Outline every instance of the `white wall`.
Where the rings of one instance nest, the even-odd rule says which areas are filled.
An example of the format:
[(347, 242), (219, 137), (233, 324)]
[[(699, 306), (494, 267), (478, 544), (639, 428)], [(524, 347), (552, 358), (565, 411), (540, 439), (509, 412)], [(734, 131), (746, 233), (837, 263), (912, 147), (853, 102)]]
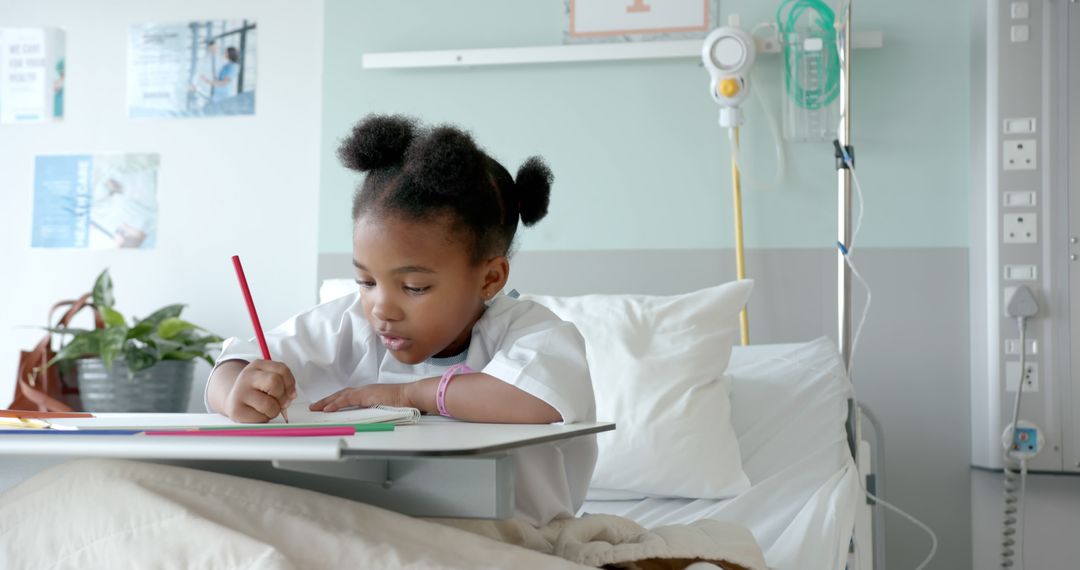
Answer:
[[(43, 333), (31, 327), (44, 324), (48, 307), (57, 300), (75, 296), (89, 289), (97, 273), (109, 266), (115, 283), (118, 310), (140, 316), (169, 303), (188, 303), (184, 317), (223, 336), (252, 334), (230, 261), (231, 254), (241, 255), (263, 323), (272, 326), (315, 302), (323, 27), (322, 1), (234, 0), (227, 3), (197, 0), (83, 2), (78, 0), (18, 0), (0, 2), (0, 25), (60, 27), (67, 29), (65, 122), (45, 125), (0, 125), (0, 348), (0, 406), (9, 403), (13, 391), (18, 349), (29, 349)], [(130, 24), (247, 17), (258, 24), (258, 80), (255, 116), (194, 119), (129, 120), (126, 115), (125, 89), (127, 33)], [(157, 246), (154, 250), (51, 250), (30, 248), (34, 160), (36, 154), (154, 152), (162, 155), (158, 183), (159, 223)]]

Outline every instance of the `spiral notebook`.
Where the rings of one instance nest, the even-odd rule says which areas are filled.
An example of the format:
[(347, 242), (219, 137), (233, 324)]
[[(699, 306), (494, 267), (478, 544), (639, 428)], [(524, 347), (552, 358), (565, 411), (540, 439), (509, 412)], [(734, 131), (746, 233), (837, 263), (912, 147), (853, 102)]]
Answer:
[[(288, 409), (290, 424), (359, 423), (392, 423), (396, 425), (405, 425), (419, 423), (421, 415), (419, 409), (408, 407), (397, 407), (381, 405), (373, 407), (349, 409), (333, 412), (318, 412), (308, 410), (306, 406), (293, 406)], [(286, 423), (280, 416), (273, 419), (268, 423)]]
[[(49, 420), (52, 425), (99, 429), (120, 428), (176, 428), (209, 427), (236, 425), (258, 425), (256, 424), (240, 424), (222, 415), (214, 413), (112, 413), (108, 414), (97, 414), (91, 418), (58, 418)], [(305, 405), (289, 407), (290, 424), (296, 427), (329, 424), (391, 423), (395, 425), (419, 424), (421, 413), (417, 408), (383, 406), (351, 409), (333, 412), (312, 412)], [(274, 424), (283, 424), (284, 420), (279, 416), (268, 423)]]

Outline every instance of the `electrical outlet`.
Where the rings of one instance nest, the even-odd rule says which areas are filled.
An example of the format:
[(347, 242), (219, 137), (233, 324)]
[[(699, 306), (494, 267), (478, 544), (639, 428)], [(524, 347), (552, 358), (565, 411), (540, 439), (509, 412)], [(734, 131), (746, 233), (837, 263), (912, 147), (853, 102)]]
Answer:
[(1003, 242), (1007, 244), (1033, 244), (1038, 242), (1037, 214), (1033, 213), (1012, 213), (1004, 215), (1003, 232)]
[(1029, 460), (1034, 458), (1042, 451), (1046, 444), (1045, 435), (1038, 426), (1030, 422), (1019, 420), (1015, 428), (1011, 423), (1006, 427), (1002, 435), (1002, 444), (1008, 457), (1018, 460)]
[(1037, 168), (1037, 141), (1034, 139), (1021, 139), (1019, 140), (1006, 140), (1003, 144), (1002, 164), (1004, 170), (1032, 170)]
[[(1005, 367), (1005, 384), (1007, 392), (1016, 392), (1020, 374), (1020, 365), (1019, 361), (1007, 361)], [(1024, 392), (1039, 392), (1038, 364), (1034, 363), (1026, 363), (1026, 371), (1024, 375)]]
[(1025, 427), (1021, 426), (1014, 430), (1013, 437), (1013, 443), (1011, 451), (1015, 452), (1028, 453), (1034, 454), (1038, 452), (1039, 435), (1037, 429), (1032, 427)]

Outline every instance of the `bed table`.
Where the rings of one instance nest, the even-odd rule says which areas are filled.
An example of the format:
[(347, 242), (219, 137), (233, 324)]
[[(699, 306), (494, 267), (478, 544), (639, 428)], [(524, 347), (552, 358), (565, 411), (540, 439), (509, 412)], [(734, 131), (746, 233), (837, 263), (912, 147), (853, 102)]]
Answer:
[[(615, 429), (615, 424), (602, 422), (536, 425), (467, 423), (427, 416), (419, 424), (399, 426), (392, 432), (361, 432), (349, 437), (248, 437), (76, 435), (0, 435), (0, 457), (7, 486), (53, 464), (80, 457), (123, 458), (189, 467), (299, 487), (363, 502), (414, 516), (474, 518), (509, 518), (514, 512), (514, 450), (528, 446), (585, 436)], [(109, 414), (96, 414), (95, 422), (109, 426)]]

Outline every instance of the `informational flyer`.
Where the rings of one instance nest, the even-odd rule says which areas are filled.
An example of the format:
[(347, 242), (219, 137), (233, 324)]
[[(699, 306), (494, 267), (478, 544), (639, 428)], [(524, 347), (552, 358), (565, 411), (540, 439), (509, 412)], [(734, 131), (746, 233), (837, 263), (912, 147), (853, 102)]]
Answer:
[(159, 154), (42, 155), (36, 159), (32, 233), (32, 247), (101, 249), (132, 248), (152, 249), (155, 245), (158, 214), (157, 199), (157, 175), (160, 161)]
[(66, 35), (63, 30), (51, 28), (0, 28), (0, 123), (4, 124), (48, 122), (62, 119), (64, 112), (65, 47)]
[(129, 33), (127, 64), (127, 95), (129, 118), (157, 117), (190, 117), (236, 115), (251, 115), (255, 112), (257, 37), (256, 22), (249, 20), (215, 20), (172, 23), (150, 23), (131, 26)]

